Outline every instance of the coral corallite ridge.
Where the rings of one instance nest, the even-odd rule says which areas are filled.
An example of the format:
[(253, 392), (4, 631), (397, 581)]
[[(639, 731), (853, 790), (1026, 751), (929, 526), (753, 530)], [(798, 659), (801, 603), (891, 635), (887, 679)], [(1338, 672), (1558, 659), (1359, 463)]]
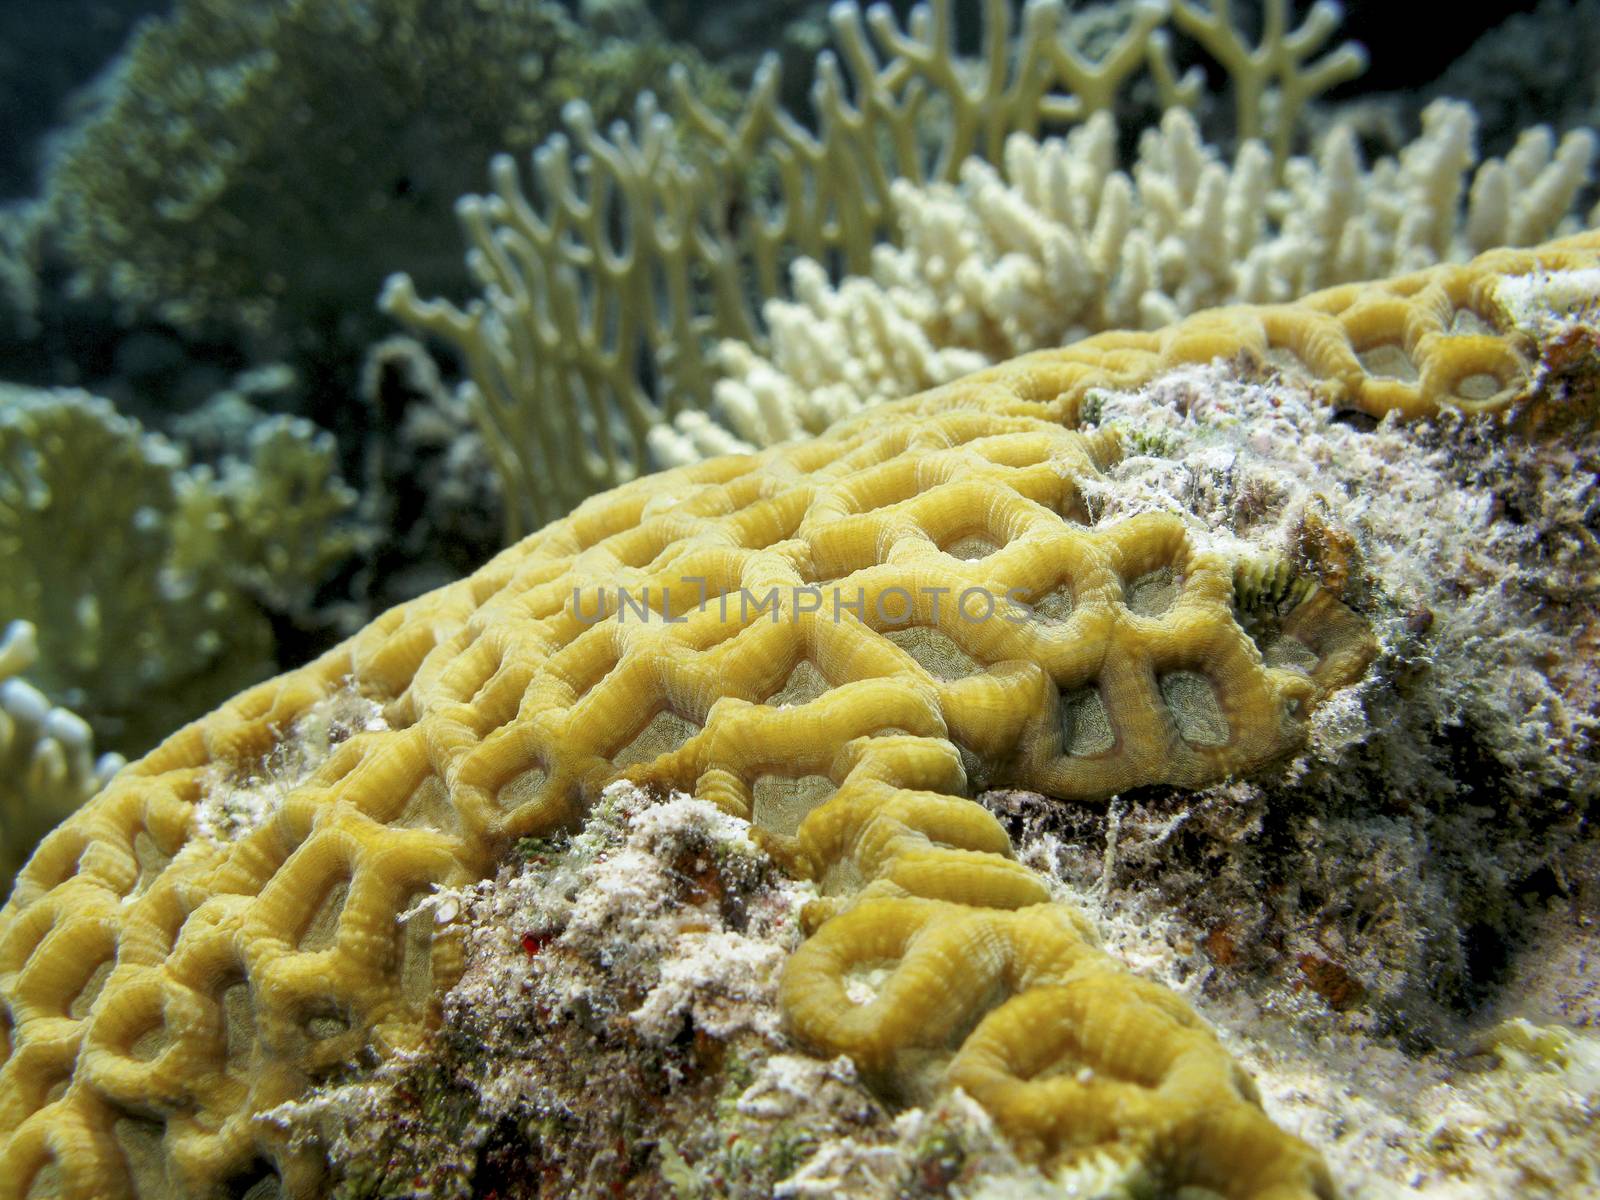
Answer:
[(40, 845), (0, 918), (4, 1066), (0, 1070), (0, 1197), (316, 1196), (325, 1182), (321, 1156), (259, 1114), (424, 1040), (461, 965), (460, 947), (419, 898), (488, 874), (514, 838), (555, 830), (617, 777), (691, 791), (755, 822), (775, 854), (820, 885), (781, 993), (795, 1039), (827, 1057), (845, 1052), (886, 1095), (907, 1101), (960, 1085), (1027, 1155), (1053, 1165), (1107, 1152), (1140, 1164), (1164, 1186), (1200, 1185), (1228, 1197), (1292, 1200), (1331, 1194), (1319, 1155), (1267, 1121), (1245, 1076), (1178, 997), (1128, 974), (1098, 948), (1086, 923), (1016, 861), (1000, 824), (968, 797), (1002, 783), (1081, 803), (1144, 784), (1201, 786), (1279, 759), (1299, 747), (1318, 701), (1363, 674), (1374, 648), (1365, 624), (1326, 590), (1312, 589), (1292, 610), (1241, 621), (1237, 560), (1176, 517), (1155, 513), (1096, 524), (1092, 486), (1124, 451), (1118, 434), (1073, 429), (1091, 388), (1134, 386), (1180, 364), (1242, 354), (1301, 368), (1341, 407), (1417, 414), (1447, 400), (1500, 405), (1528, 381), (1531, 356), (1491, 301), (1501, 275), (1594, 263), (1595, 236), (1277, 306), (1204, 313), (1156, 334), (1112, 334), (1024, 358), (856, 419), (812, 441), (675, 469), (595, 498), (459, 582), (392, 610), (313, 664), (247, 691), (132, 764)]

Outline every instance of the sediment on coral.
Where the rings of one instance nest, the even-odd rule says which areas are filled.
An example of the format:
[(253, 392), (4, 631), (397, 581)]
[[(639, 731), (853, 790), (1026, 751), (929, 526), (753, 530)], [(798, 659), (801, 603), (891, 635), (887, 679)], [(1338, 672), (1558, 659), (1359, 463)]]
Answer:
[[(1373, 625), (1380, 650), (1366, 681), (1326, 703), (1313, 720), (1309, 746), (1287, 774), (1188, 794), (1147, 788), (1071, 835), (1104, 851), (1105, 887), (1142, 889), (1163, 906), (1184, 914), (1227, 964), (1297, 981), (1371, 1029), (1419, 1044), (1446, 1043), (1500, 986), (1504, 955), (1552, 896), (1561, 895), (1588, 840), (1584, 819), (1599, 792), (1600, 697), (1587, 654), (1600, 601), (1594, 505), (1600, 438), (1591, 422), (1554, 437), (1448, 411), (1420, 425), (1365, 424), (1327, 409), (1292, 371), (1239, 362), (1175, 372), (1135, 392), (1099, 392), (1092, 418), (1135, 438), (1137, 447), (1084, 496), (1103, 520), (1166, 512), (1238, 540), (1236, 597), (1247, 615), (1295, 602), (1293, 579), (1335, 593)], [(1547, 407), (1583, 406), (1583, 397), (1557, 381)]]
[(760, 847), (757, 828), (702, 801), (619, 783), (608, 786), (578, 831), (522, 840), (491, 881), (429, 893), (409, 916), (459, 937), (465, 962), (461, 980), (444, 996), (441, 1027), (425, 1049), (352, 1080), (327, 1084), (263, 1117), (329, 1158), (332, 1194), (352, 1199), (424, 1191), (440, 1200), (484, 1194), (602, 1196), (641, 1194), (724, 1200), (846, 1195), (866, 1200), (913, 1200), (972, 1193), (1045, 1198), (1068, 1188), (1137, 1188), (1150, 1183), (1140, 1166), (1094, 1157), (1055, 1181), (1017, 1157), (984, 1111), (961, 1091), (893, 1114), (873, 1095), (850, 1059), (807, 1056), (784, 1035), (777, 991), (781, 962), (799, 940), (799, 912), (816, 887), (790, 879)]
[[(1297, 794), (1286, 786), (1266, 797), (1236, 786), (1169, 804), (1134, 802), (1106, 813), (1064, 813), (1045, 797), (995, 792), (983, 798), (1016, 836), (1020, 859), (1048, 873), (1057, 896), (1084, 909), (1103, 931), (1108, 949), (1138, 972), (1177, 990), (1215, 1027), (1258, 1084), (1273, 1119), (1323, 1150), (1342, 1197), (1372, 1200), (1402, 1192), (1427, 1200), (1506, 1194), (1550, 1200), (1586, 1196), (1600, 1176), (1600, 1157), (1591, 1135), (1600, 1078), (1592, 1029), (1600, 998), (1583, 964), (1600, 948), (1593, 922), (1595, 840), (1589, 837), (1587, 879), (1574, 873), (1572, 896), (1552, 899), (1495, 998), (1458, 1017), (1436, 1045), (1421, 1044), (1376, 1022), (1362, 937), (1340, 943), (1353, 926), (1254, 928), (1227, 876), (1250, 871), (1231, 839), (1264, 842), (1260, 826)], [(1380, 873), (1392, 864), (1370, 854), (1336, 819), (1317, 823), (1305, 848), (1356, 898), (1379, 898), (1391, 880), (1397, 887), (1369, 940), (1404, 936), (1392, 913), (1417, 899), (1405, 889), (1418, 882)], [(1206, 874), (1221, 893), (1211, 902), (1192, 906), (1172, 883), (1185, 870)], [(1280, 836), (1263, 845), (1253, 891), (1280, 889), (1270, 876), (1277, 854), (1296, 855), (1292, 841)], [(1392, 843), (1429, 853), (1431, 847), (1401, 831)], [(1288, 962), (1263, 970), (1261, 952), (1268, 947)]]
[[(721, 1154), (728, 1163), (712, 1194), (769, 1195), (787, 1160), (773, 1149), (765, 1159), (749, 1136), (737, 1148), (727, 1145), (706, 1114), (732, 1115), (741, 1081), (749, 1085), (781, 1042), (776, 994), (782, 962), (798, 937), (798, 910), (810, 888), (786, 878), (750, 837), (750, 825), (687, 795), (653, 795), (621, 783), (608, 788), (579, 831), (522, 841), (491, 881), (428, 893), (404, 919), (460, 940), (462, 977), (443, 997), (442, 1028), (427, 1050), (352, 1082), (331, 1084), (264, 1117), (329, 1157), (338, 1194), (377, 1196), (414, 1188), (445, 1200), (499, 1188), (576, 1195), (608, 1194), (684, 1155), (699, 1162)], [(853, 1098), (864, 1125), (883, 1114), (858, 1087)]]

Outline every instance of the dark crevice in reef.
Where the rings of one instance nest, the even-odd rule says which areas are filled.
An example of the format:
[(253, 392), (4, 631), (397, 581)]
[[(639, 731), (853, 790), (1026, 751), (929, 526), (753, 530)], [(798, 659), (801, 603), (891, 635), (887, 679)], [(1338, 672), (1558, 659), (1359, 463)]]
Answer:
[(1139, 788), (1097, 809), (1018, 791), (996, 791), (980, 797), (1023, 849), (1049, 834), (1058, 840), (1054, 867), (1066, 882), (1086, 890), (1100, 887), (1108, 839), (1115, 829), (1110, 897), (1144, 898), (1154, 910), (1178, 914), (1216, 973), (1207, 988), (1315, 992), (1327, 1006), (1416, 1054), (1451, 1045), (1501, 1007), (1511, 1006), (1519, 957), (1551, 915), (1583, 904), (1566, 863), (1594, 845), (1580, 814), (1565, 795), (1519, 795), (1506, 769), (1463, 727), (1434, 738), (1424, 783), (1402, 788), (1380, 753), (1337, 769), (1314, 767), (1295, 778), (1282, 773), (1190, 793), (1170, 788)]

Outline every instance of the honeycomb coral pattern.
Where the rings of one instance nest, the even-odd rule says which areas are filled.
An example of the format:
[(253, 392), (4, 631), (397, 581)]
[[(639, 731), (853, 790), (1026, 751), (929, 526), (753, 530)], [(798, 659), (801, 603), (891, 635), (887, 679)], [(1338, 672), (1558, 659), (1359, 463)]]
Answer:
[[(1158, 331), (1104, 333), (1060, 350), (1038, 351), (958, 381), (966, 389), (988, 380), (1016, 379), (1025, 365), (1047, 371), (1036, 386), (1020, 385), (1019, 400), (1004, 409), (1070, 424), (1079, 421), (1079, 406), (1094, 387), (1137, 387), (1164, 366), (1241, 355), (1317, 382), (1332, 405), (1380, 419), (1392, 413), (1405, 420), (1426, 417), (1446, 408), (1477, 414), (1508, 410), (1523, 391), (1534, 365), (1529, 339), (1516, 333), (1498, 290), (1502, 279), (1592, 269), (1600, 258), (1600, 234), (1592, 231), (1533, 248), (1491, 250), (1467, 263), (1445, 265), (1381, 281), (1334, 286), (1291, 304), (1229, 307), (1204, 311)], [(899, 404), (927, 412), (942, 404), (943, 388)], [(832, 434), (876, 419), (874, 410), (829, 428)]]
[[(1415, 413), (1454, 397), (1486, 405), (1523, 384), (1529, 349), (1495, 328), (1483, 289), (1524, 254), (1316, 297), (1302, 305), (1205, 314), (1156, 335), (1111, 335), (1025, 358), (786, 448), (699, 463), (597, 497), (457, 583), (396, 609), (309, 666), (252, 689), (131, 765), (39, 847), (0, 917), (0, 1197), (317, 1196), (325, 1183), (320, 1157), (260, 1115), (315, 1085), (421, 1043), (462, 963), (449, 927), (412, 910), (431, 887), (483, 878), (514, 838), (566, 825), (614, 777), (685, 788), (755, 821), (773, 851), (821, 885), (781, 997), (794, 1034), (821, 1054), (849, 1053), (884, 1091), (908, 1101), (952, 1084), (968, 1089), (1027, 1154), (1057, 1165), (1091, 1154), (1120, 1154), (1168, 1183), (1261, 1200), (1329, 1195), (1321, 1159), (1262, 1115), (1248, 1081), (1181, 1000), (1118, 969), (1077, 916), (1013, 859), (1004, 830), (969, 796), (994, 782), (1089, 802), (1138, 784), (1204, 785), (1293, 751), (1318, 700), (1365, 671), (1373, 646), (1361, 621), (1317, 590), (1265, 632), (1235, 618), (1234, 565), (1164, 514), (1096, 525), (1082, 489), (1122, 453), (1117, 435), (1071, 428), (1091, 387), (1136, 385), (1175, 365), (1225, 355), (1291, 353), (1338, 405)], [(1360, 367), (1385, 346), (1409, 358), (1416, 379), (1381, 378)], [(1593, 241), (1538, 252), (1555, 265), (1593, 258)], [(1445, 310), (1462, 302), (1479, 317), (1471, 332)]]

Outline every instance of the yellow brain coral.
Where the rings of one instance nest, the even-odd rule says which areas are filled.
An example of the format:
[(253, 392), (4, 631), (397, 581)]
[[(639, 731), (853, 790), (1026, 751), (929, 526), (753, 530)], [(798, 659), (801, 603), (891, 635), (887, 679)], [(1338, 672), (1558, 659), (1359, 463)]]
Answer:
[(848, 1053), (886, 1093), (909, 1099), (958, 1084), (981, 1102), (1025, 1153), (1055, 1164), (1105, 1152), (1137, 1161), (1164, 1183), (1265, 1200), (1326, 1196), (1330, 1188), (1316, 1152), (1269, 1124), (1242, 1074), (1181, 1000), (1118, 969), (1075, 914), (1014, 860), (1000, 824), (967, 796), (993, 782), (1089, 801), (1140, 784), (1203, 785), (1293, 751), (1321, 697), (1361, 675), (1374, 649), (1364, 625), (1325, 590), (1246, 630), (1235, 607), (1260, 579), (1160, 513), (1097, 526), (1085, 490), (1122, 451), (1116, 434), (1071, 429), (1091, 387), (1138, 385), (1170, 366), (1240, 353), (1304, 368), (1337, 404), (1376, 413), (1504, 404), (1527, 380), (1532, 356), (1493, 302), (1500, 275), (1593, 264), (1599, 236), (1280, 305), (1203, 314), (1156, 334), (1113, 334), (1025, 358), (858, 419), (813, 441), (662, 473), (592, 500), (460, 582), (392, 611), (314, 664), (250, 690), (132, 765), (40, 846), (0, 918), (5, 1063), (0, 1078), (0, 1197), (312, 1196), (324, 1169), (257, 1115), (332, 1075), (421, 1042), (461, 964), (457, 945), (410, 909), (432, 886), (481, 878), (513, 839), (566, 823), (617, 776), (687, 788), (757, 822), (774, 851), (821, 883), (805, 942), (786, 971), (782, 1003), (796, 1037), (822, 1054)]

